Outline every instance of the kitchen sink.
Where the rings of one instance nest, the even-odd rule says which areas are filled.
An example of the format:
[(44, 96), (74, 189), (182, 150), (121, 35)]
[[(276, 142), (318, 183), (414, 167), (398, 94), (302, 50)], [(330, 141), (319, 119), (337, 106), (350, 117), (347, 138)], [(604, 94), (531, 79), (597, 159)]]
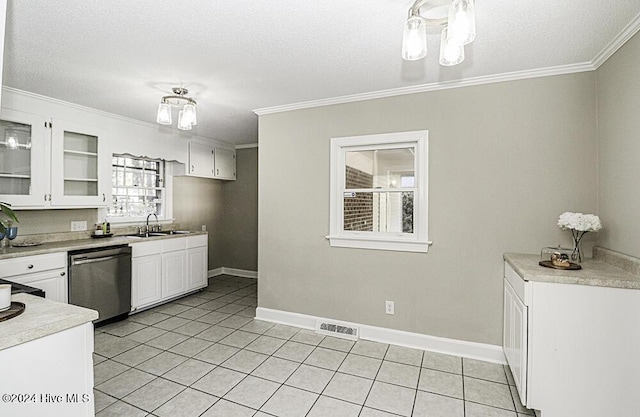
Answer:
[(134, 234), (126, 235), (127, 237), (138, 238), (158, 237), (172, 235), (184, 235), (194, 233), (190, 231), (180, 230), (171, 230), (169, 231), (150, 232), (147, 234)]

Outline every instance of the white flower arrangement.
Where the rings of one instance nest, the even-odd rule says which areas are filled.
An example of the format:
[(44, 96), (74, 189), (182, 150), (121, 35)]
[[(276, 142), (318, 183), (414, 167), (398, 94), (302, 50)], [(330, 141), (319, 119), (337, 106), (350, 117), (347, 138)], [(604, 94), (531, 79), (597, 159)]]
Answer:
[(589, 232), (596, 232), (602, 229), (602, 225), (598, 216), (593, 214), (588, 214), (569, 212), (564, 212), (559, 217), (557, 225), (563, 230), (569, 230), (571, 231), (574, 243), (574, 248), (571, 255), (571, 259), (578, 262), (582, 262), (582, 256), (579, 245), (584, 235)]
[(588, 214), (568, 212), (564, 212), (559, 216), (558, 225), (562, 230), (574, 230), (582, 232), (597, 232), (603, 227), (598, 216), (593, 214)]

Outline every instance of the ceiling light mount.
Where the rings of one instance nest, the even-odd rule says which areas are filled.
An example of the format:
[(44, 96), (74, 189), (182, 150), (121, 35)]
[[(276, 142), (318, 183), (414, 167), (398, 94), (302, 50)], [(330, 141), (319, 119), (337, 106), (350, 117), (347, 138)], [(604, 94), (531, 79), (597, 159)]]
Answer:
[(188, 89), (181, 87), (173, 87), (172, 91), (174, 95), (163, 96), (158, 107), (157, 117), (157, 121), (159, 124), (170, 125), (172, 124), (172, 107), (183, 107), (179, 112), (177, 129), (184, 130), (191, 130), (193, 126), (197, 124), (196, 109), (197, 102), (186, 95), (189, 93)]
[(444, 66), (456, 65), (464, 61), (464, 46), (472, 42), (476, 37), (474, 0), (416, 0), (408, 12), (408, 18), (405, 24), (403, 38), (402, 57), (406, 60), (418, 60), (424, 58), (427, 54), (427, 26), (436, 27), (443, 27), (441, 35), (440, 64)]

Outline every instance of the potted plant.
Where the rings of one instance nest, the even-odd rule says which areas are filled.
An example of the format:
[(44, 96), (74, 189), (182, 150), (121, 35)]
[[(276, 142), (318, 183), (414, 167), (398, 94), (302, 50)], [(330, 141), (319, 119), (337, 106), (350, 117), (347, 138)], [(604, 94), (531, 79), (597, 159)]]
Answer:
[(10, 208), (10, 204), (4, 202), (0, 202), (0, 234), (3, 238), (6, 231), (10, 226), (12, 222), (19, 222), (14, 211)]

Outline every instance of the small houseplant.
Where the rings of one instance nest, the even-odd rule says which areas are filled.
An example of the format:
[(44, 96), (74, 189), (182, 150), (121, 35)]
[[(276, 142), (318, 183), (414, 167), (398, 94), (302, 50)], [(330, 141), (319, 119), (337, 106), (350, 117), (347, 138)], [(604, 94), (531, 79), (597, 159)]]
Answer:
[(0, 202), (0, 235), (4, 236), (8, 227), (10, 227), (12, 222), (19, 222), (14, 211), (10, 208), (10, 204), (4, 202)]

